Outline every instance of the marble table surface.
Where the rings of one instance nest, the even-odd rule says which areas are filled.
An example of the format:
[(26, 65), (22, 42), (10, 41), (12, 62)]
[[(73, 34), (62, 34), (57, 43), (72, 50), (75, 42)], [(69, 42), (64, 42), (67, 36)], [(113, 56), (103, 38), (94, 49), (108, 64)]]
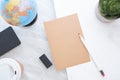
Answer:
[[(67, 80), (67, 75), (65, 70), (61, 71), (56, 71), (54, 65), (48, 69), (46, 69), (44, 65), (43, 65), (39, 59), (39, 58), (42, 54), (46, 54), (51, 61), (53, 62), (51, 55), (50, 50), (47, 39), (45, 32), (43, 23), (50, 20), (55, 19), (55, 14), (53, 2), (52, 0), (36, 0), (37, 4), (38, 18), (36, 22), (36, 23), (29, 27), (12, 26), (20, 40), (22, 44), (9, 52), (2, 56), (0, 58), (12, 58), (17, 60), (21, 63), (22, 63), (24, 67), (24, 71), (22, 76), (21, 79), (22, 80)], [(0, 31), (1, 31), (10, 26), (11, 26), (4, 21), (0, 15)]]

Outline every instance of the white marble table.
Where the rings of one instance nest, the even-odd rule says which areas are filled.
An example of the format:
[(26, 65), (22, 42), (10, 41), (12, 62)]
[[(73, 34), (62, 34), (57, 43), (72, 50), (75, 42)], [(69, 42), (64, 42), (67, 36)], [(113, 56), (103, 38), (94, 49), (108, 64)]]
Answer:
[[(46, 54), (49, 58), (52, 62), (52, 60), (49, 47), (45, 33), (43, 22), (51, 20), (55, 18), (55, 13), (53, 5), (53, 1), (51, 0), (36, 0), (37, 4), (38, 18), (35, 24), (30, 27), (13, 27), (15, 31), (22, 43), (21, 45), (7, 53), (1, 57), (0, 58), (12, 58), (17, 60), (23, 64), (24, 66), (24, 72), (22, 77), (21, 80), (67, 80), (67, 76), (65, 71), (56, 71), (54, 66), (53, 66), (48, 69), (46, 69), (44, 65), (40, 62), (39, 58), (42, 54)], [(0, 31), (1, 31), (9, 26), (11, 26), (5, 22), (0, 15)]]

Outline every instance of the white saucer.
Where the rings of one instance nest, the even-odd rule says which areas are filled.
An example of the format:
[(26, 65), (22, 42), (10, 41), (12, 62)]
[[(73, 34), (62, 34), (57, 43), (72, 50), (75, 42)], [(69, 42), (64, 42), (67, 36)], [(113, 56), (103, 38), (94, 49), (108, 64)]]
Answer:
[(13, 74), (10, 80), (20, 80), (22, 71), (21, 70), (20, 64), (15, 60), (10, 58), (2, 58), (4, 59), (0, 59), (0, 66), (5, 65), (9, 66), (9, 70), (11, 67), (11, 73)]

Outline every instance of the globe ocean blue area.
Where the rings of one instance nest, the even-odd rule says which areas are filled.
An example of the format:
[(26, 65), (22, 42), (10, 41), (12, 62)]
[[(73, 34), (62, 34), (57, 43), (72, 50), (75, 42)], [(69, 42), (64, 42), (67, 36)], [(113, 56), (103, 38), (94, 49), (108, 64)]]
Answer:
[(1, 0), (0, 3), (1, 3), (0, 6), (0, 11), (1, 15), (5, 21), (6, 21), (10, 24), (16, 26), (24, 26), (29, 24), (36, 18), (37, 14), (36, 9), (36, 5), (35, 0)]

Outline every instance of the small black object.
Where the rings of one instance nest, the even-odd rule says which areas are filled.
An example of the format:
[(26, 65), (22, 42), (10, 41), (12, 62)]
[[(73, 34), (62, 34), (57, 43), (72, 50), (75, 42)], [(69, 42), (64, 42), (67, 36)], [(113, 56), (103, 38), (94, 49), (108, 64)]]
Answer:
[(47, 68), (49, 68), (52, 64), (45, 54), (44, 54), (40, 57), (39, 58), (45, 66)]
[(0, 33), (0, 56), (1, 56), (7, 52), (21, 44), (21, 43), (17, 36), (12, 28), (13, 27), (8, 27), (8, 28), (1, 32)]

